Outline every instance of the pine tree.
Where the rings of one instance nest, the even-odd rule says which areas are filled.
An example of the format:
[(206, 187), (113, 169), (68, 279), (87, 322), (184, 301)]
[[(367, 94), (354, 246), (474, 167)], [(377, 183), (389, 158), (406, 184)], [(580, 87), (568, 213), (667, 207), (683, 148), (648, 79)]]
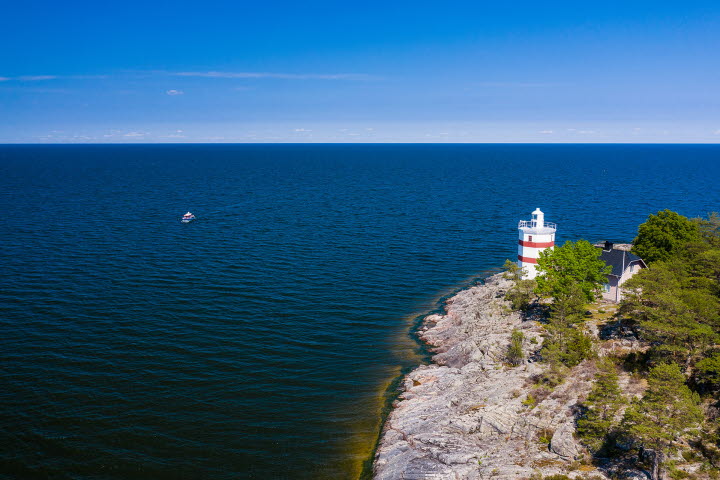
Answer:
[(625, 413), (624, 428), (629, 437), (641, 443), (644, 447), (653, 451), (652, 480), (659, 480), (664, 458), (671, 444), (683, 434), (697, 427), (702, 420), (702, 412), (698, 406), (698, 399), (685, 384), (685, 378), (677, 364), (660, 364), (651, 370), (648, 379), (648, 388), (641, 400), (634, 402)]
[(710, 212), (707, 219), (698, 218), (691, 220), (697, 224), (702, 238), (708, 243), (716, 247), (720, 247), (720, 213), (716, 212)]
[(615, 423), (614, 419), (618, 411), (625, 401), (618, 383), (618, 377), (615, 365), (611, 360), (606, 358), (599, 362), (599, 370), (595, 378), (595, 382), (587, 399), (583, 404), (584, 414), (577, 422), (577, 432), (583, 442), (593, 452), (599, 451), (605, 444), (611, 434)]
[(579, 327), (583, 320), (586, 305), (585, 296), (578, 285), (573, 284), (568, 287), (568, 291), (556, 297), (551, 307), (551, 313), (549, 321), (546, 327), (547, 335), (541, 350), (543, 360), (553, 365), (556, 361), (567, 367), (573, 367), (592, 355), (592, 339), (582, 331)]
[(697, 382), (715, 391), (720, 390), (720, 353), (715, 353), (712, 355), (703, 359), (696, 364), (697, 372), (696, 371), (697, 378)]
[(523, 346), (524, 336), (523, 332), (516, 329), (511, 332), (511, 340), (510, 344), (508, 348), (507, 357), (507, 361), (512, 365), (517, 366), (521, 364), (524, 358)]
[(686, 260), (674, 259), (656, 262), (651, 268), (642, 271), (624, 285), (627, 294), (619, 310), (626, 317), (638, 323), (641, 338), (651, 344), (653, 357), (681, 364), (688, 368), (695, 362), (703, 357), (710, 348), (719, 341), (718, 328), (720, 324), (720, 300), (716, 293), (718, 282), (716, 278), (703, 276), (713, 274), (706, 270), (703, 262), (707, 255), (702, 255), (701, 260), (695, 261), (691, 258)]

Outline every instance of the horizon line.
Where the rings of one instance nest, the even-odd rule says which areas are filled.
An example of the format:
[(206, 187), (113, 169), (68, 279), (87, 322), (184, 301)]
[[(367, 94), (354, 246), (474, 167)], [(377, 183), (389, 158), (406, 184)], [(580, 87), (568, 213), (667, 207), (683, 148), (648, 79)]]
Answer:
[(196, 142), (192, 141), (186, 142), (6, 142), (0, 141), (0, 146), (47, 146), (70, 145), (74, 146), (83, 145), (97, 146), (102, 145), (115, 146), (122, 145), (126, 146), (133, 145), (145, 146), (156, 145), (720, 145), (720, 141), (716, 142), (627, 142), (623, 141), (609, 142), (525, 142), (521, 141), (513, 142), (494, 142), (490, 141), (468, 142), (435, 142), (413, 141), (381, 142), (295, 142), (291, 141), (269, 142)]

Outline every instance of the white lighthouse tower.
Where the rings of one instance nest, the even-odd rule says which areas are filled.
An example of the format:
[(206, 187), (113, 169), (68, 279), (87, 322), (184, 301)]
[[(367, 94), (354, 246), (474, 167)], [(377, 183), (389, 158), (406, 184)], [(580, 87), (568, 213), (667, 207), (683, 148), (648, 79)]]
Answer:
[(535, 278), (537, 274), (536, 269), (537, 261), (540, 252), (548, 248), (554, 248), (555, 235), (557, 227), (555, 223), (548, 223), (544, 221), (544, 213), (538, 208), (532, 212), (532, 217), (530, 221), (520, 221), (518, 227), (519, 234), (518, 251), (518, 266), (525, 269), (524, 279), (531, 279)]

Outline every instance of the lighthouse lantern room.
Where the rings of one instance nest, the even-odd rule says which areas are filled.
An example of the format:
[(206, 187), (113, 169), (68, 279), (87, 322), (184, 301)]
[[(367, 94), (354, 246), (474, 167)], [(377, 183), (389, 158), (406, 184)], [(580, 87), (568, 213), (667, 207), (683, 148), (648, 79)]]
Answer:
[(540, 252), (548, 248), (554, 248), (555, 235), (557, 227), (555, 223), (549, 223), (544, 221), (544, 214), (538, 207), (532, 214), (531, 220), (527, 221), (520, 221), (518, 227), (519, 236), (518, 249), (518, 266), (524, 269), (523, 279), (531, 279), (535, 278), (537, 274), (536, 269), (537, 261)]

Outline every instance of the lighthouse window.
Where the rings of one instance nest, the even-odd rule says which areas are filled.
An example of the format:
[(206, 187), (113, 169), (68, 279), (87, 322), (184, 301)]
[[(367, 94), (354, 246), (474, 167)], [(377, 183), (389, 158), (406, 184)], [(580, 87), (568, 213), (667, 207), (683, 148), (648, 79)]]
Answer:
[(531, 234), (528, 238), (528, 241), (532, 241), (532, 236)]

